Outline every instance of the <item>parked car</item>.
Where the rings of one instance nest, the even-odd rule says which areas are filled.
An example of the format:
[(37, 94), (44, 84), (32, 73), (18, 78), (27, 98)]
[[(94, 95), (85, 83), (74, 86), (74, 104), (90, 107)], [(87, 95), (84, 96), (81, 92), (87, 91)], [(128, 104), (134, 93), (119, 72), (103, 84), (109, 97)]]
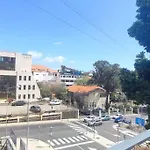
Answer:
[(40, 106), (31, 106), (30, 109), (31, 112), (37, 113), (41, 112), (41, 110)]
[(88, 122), (89, 121), (98, 119), (98, 117), (94, 116), (88, 116), (82, 120), (85, 122)]
[(93, 119), (95, 120), (89, 120), (87, 123), (88, 126), (95, 126), (102, 125), (102, 119), (98, 118), (100, 119), (95, 119), (97, 120)]
[(115, 119), (119, 117), (123, 117), (123, 115), (118, 113), (118, 114), (115, 115), (111, 118), (114, 119)]
[(102, 116), (102, 121), (107, 121), (111, 119), (112, 118), (108, 115), (104, 115), (106, 116)]
[(27, 103), (25, 101), (21, 100), (19, 101), (15, 101), (10, 104), (13, 106), (23, 106)]
[(61, 103), (61, 101), (59, 100), (52, 100), (51, 102), (50, 100), (50, 105), (60, 105)]

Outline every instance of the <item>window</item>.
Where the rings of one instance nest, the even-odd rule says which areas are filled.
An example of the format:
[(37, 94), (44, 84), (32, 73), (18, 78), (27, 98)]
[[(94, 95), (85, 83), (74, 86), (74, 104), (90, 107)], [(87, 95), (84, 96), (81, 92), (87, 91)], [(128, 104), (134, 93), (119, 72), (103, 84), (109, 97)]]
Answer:
[(26, 76), (24, 76), (24, 81), (26, 81)]
[(28, 90), (31, 90), (31, 86), (29, 84), (28, 86)]
[(20, 84), (18, 89), (21, 90), (21, 86)]
[(22, 76), (19, 76), (19, 80), (22, 80)]
[(30, 99), (30, 94), (28, 94), (28, 99)]
[(21, 94), (19, 94), (18, 97), (18, 99), (21, 99)]
[(23, 89), (26, 90), (26, 85), (25, 86), (24, 84)]
[(24, 93), (23, 98), (24, 99), (26, 99), (26, 95)]
[(35, 94), (32, 94), (32, 98), (34, 99), (35, 98)]
[(29, 76), (28, 80), (31, 81), (31, 76)]
[(33, 85), (33, 90), (35, 90), (35, 85)]

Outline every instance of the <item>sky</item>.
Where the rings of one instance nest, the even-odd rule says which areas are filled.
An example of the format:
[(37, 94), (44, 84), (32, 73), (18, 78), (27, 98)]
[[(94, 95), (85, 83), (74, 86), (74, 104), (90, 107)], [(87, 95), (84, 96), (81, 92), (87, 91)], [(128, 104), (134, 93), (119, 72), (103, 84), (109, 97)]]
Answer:
[[(143, 49), (134, 38), (129, 37), (127, 30), (135, 20), (136, 12), (136, 0), (3, 0), (0, 5), (0, 51), (27, 53), (32, 55), (33, 60), (33, 64), (40, 64), (57, 70), (62, 65), (85, 71), (92, 70), (94, 62), (101, 60), (106, 60), (111, 63), (118, 63), (122, 67), (133, 69), (136, 56)], [(87, 18), (98, 28), (94, 27), (77, 13), (79, 11)], [(64, 4), (64, 2), (76, 8), (77, 12), (75, 12)]]

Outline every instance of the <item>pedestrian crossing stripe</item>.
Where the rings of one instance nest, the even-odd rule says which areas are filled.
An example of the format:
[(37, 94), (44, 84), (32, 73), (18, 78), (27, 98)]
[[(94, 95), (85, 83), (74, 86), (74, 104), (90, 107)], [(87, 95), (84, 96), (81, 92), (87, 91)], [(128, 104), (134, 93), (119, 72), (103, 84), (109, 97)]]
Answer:
[(49, 140), (46, 141), (53, 147), (62, 145), (69, 144), (82, 141), (82, 142), (88, 140), (88, 138), (82, 135), (83, 136), (78, 136), (68, 137), (55, 139)]

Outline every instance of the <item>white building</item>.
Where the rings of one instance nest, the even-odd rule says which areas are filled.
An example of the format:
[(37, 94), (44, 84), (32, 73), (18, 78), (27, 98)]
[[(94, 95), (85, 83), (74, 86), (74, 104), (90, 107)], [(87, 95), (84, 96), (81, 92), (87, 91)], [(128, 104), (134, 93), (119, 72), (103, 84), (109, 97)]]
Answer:
[(46, 82), (55, 83), (59, 81), (60, 81), (60, 77), (58, 72), (55, 70), (53, 70), (47, 67), (39, 65), (33, 65), (32, 68), (32, 73), (34, 77), (37, 82)]
[(41, 97), (39, 88), (36, 81), (33, 76), (32, 73), (32, 59), (31, 55), (17, 53), (9, 52), (0, 52), (0, 97), (5, 98), (6, 95), (5, 94), (7, 89), (8, 89), (9, 97), (13, 97), (17, 100), (23, 100), (28, 101), (26, 100), (34, 101)]
[(71, 68), (69, 68), (65, 66), (61, 66), (61, 68), (59, 72), (60, 72), (60, 78), (61, 82), (65, 83), (66, 86), (72, 86), (74, 83), (76, 79), (80, 78), (81, 73), (82, 72)]

